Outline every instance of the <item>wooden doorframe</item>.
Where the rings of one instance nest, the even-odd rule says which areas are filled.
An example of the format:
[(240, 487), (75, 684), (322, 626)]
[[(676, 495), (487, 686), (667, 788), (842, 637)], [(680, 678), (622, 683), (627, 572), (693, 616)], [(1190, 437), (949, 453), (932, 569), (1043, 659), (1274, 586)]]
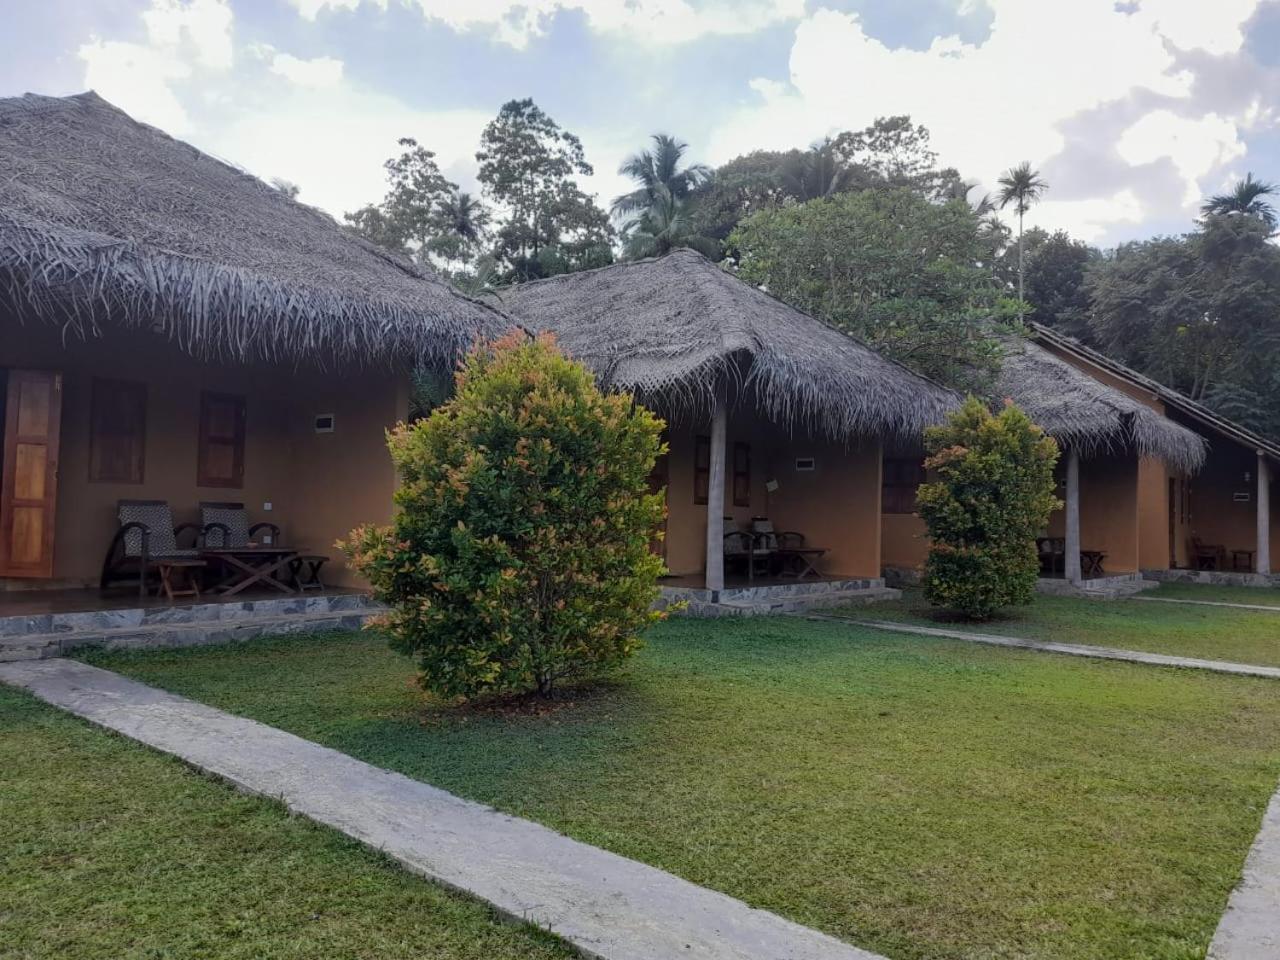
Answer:
[[(0, 463), (0, 577), (49, 579), (53, 576), (55, 526), (63, 376), (57, 371), (6, 368), (7, 377), (5, 414), (3, 428), (3, 459)], [(34, 557), (16, 558), (15, 532), (19, 510), (39, 518), (39, 551)]]

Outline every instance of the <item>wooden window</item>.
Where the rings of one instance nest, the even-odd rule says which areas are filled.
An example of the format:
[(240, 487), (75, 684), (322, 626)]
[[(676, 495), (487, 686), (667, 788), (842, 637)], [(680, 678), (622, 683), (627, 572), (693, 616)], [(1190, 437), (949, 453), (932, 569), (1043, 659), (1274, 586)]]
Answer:
[(742, 442), (735, 442), (733, 450), (733, 505), (748, 508), (751, 504), (751, 461), (749, 444)]
[(139, 484), (144, 483), (147, 387), (144, 383), (95, 378), (92, 384), (90, 432), (89, 481), (101, 483)]
[(882, 493), (882, 512), (888, 514), (911, 514), (916, 512), (916, 501), (918, 486), (926, 480), (926, 473), (922, 459), (910, 458), (885, 458), (883, 466)]
[(197, 476), (197, 486), (239, 488), (243, 486), (245, 443), (245, 401), (242, 396), (209, 392), (202, 392), (201, 397)]
[(704, 505), (708, 503), (708, 499), (710, 472), (710, 436), (697, 436), (695, 443), (694, 470), (694, 503)]

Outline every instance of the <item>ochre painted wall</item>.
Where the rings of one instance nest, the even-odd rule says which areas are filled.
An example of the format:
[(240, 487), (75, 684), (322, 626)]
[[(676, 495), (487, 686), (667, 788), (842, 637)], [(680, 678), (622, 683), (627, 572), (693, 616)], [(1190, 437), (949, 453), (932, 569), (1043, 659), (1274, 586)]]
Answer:
[[(1107, 573), (1129, 573), (1138, 571), (1139, 540), (1138, 491), (1138, 464), (1136, 458), (1121, 453), (1081, 459), (1080, 474), (1080, 521), (1082, 550), (1100, 550), (1106, 553), (1103, 570)], [(1048, 536), (1065, 537), (1065, 510), (1057, 510), (1050, 518)], [(1057, 495), (1060, 500), (1065, 500), (1065, 460), (1059, 462)]]
[[(727, 429), (725, 511), (745, 530), (753, 516), (768, 516), (778, 530), (794, 530), (805, 534), (811, 545), (829, 550), (818, 567), (824, 574), (857, 577), (879, 577), (880, 450), (873, 440), (851, 447), (798, 432), (794, 435), (751, 412), (738, 409), (730, 417)], [(673, 419), (668, 433), (670, 455), (668, 468), (666, 561), (672, 576), (699, 575), (705, 570), (706, 506), (693, 503), (695, 437), (710, 434), (709, 426)], [(732, 505), (733, 445), (745, 441), (751, 446), (751, 505)], [(816, 471), (796, 472), (796, 457), (815, 457)], [(769, 494), (764, 487), (768, 479), (776, 479), (779, 490)]]
[[(354, 582), (333, 547), (333, 540), (358, 523), (388, 519), (395, 474), (383, 442), (383, 430), (406, 411), (406, 379), (383, 370), (354, 375), (298, 371), (287, 367), (199, 362), (152, 334), (112, 329), (89, 343), (73, 338), (64, 348), (54, 327), (0, 317), (0, 367), (55, 370), (63, 373), (64, 383), (55, 544), (54, 580), (75, 584), (96, 583), (104, 553), (116, 529), (117, 499), (162, 499), (170, 502), (176, 522), (197, 521), (200, 500), (244, 501), (252, 520), (269, 520), (283, 527), (284, 544), (309, 548), (334, 557), (325, 578), (332, 583)], [(139, 485), (89, 482), (89, 432), (92, 379), (97, 376), (147, 384), (144, 482)], [(246, 396), (245, 478), (242, 488), (208, 488), (195, 485), (200, 395), (204, 389)], [(314, 435), (312, 416), (317, 413), (336, 413), (338, 430), (332, 435)]]

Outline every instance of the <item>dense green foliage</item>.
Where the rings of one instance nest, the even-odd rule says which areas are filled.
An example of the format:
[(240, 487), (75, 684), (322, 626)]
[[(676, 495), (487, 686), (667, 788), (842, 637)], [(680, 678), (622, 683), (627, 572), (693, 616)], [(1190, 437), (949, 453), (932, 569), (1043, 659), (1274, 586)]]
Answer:
[[(104, 657), (103, 665), (291, 732), (675, 873), (897, 960), (1097, 960), (1101, 958), (1202, 959), (1280, 772), (1280, 700), (1271, 681), (1096, 661), (884, 633), (852, 625), (768, 617), (717, 622), (675, 618), (652, 628), (625, 681), (523, 709), (445, 708), (407, 683), (408, 666), (375, 637), (340, 635)], [(1140, 612), (1169, 605), (1131, 602), (1124, 607)], [(1121, 605), (1079, 601), (1097, 611), (1119, 610)], [(1227, 634), (1205, 623), (1206, 637)]]
[(1091, 307), (1090, 338), (1107, 354), (1262, 433), (1280, 436), (1280, 263), (1280, 248), (1270, 241), (1270, 227), (1257, 216), (1224, 214), (1207, 216), (1198, 230), (1180, 237), (1168, 237), (1124, 245), (1090, 269), (1088, 280)]
[(964, 201), (932, 202), (905, 188), (838, 194), (829, 198), (761, 210), (740, 223), (728, 242), (739, 251), (739, 276), (806, 312), (838, 326), (915, 369), (948, 383), (980, 389), (999, 355), (989, 335), (991, 320), (1017, 315), (1017, 303), (1006, 298), (982, 261), (987, 248), (978, 220)]
[(401, 426), (390, 434), (389, 445), (403, 482), (396, 494), (397, 512), (391, 527), (367, 526), (354, 531), (347, 548), (356, 568), (371, 581), (376, 596), (392, 608), (384, 624), (398, 650), (418, 658), (424, 686), (448, 698), (527, 691), (549, 692), (558, 681), (592, 675), (618, 665), (637, 649), (639, 630), (658, 616), (650, 612), (663, 564), (648, 548), (659, 532), (665, 496), (648, 493), (647, 479), (660, 452), (662, 422), (624, 395), (600, 393), (587, 369), (563, 357), (548, 338), (529, 341), (514, 333), (503, 342), (474, 351), (459, 374), (454, 397), (414, 424)]
[(614, 199), (610, 211), (621, 220), (623, 246), (629, 258), (661, 256), (679, 247), (691, 247), (711, 257), (718, 257), (718, 244), (698, 234), (690, 217), (691, 196), (696, 187), (711, 176), (710, 169), (700, 164), (681, 166), (681, 161), (688, 148), (687, 144), (664, 133), (652, 136), (652, 147), (625, 159), (618, 172), (629, 177), (637, 184), (635, 190)]
[(925, 596), (932, 602), (976, 619), (985, 619), (1001, 608), (1031, 603), (1040, 566), (1035, 540), (1047, 524), (1051, 512), (1062, 504), (1055, 498), (1054, 467), (1058, 458), (1058, 445), (1011, 402), (996, 416), (972, 396), (947, 424), (926, 430), (927, 467), (936, 477), (919, 488), (918, 505), (932, 544), (924, 572)]
[(550, 960), (578, 956), (546, 932), (499, 919), (486, 905), (442, 889), (340, 834), (293, 814), (271, 799), (249, 796), (199, 774), (178, 761), (93, 726), (0, 684), (0, 924), (0, 956), (8, 960), (68, 960), (214, 958), (218, 960), (422, 960)]

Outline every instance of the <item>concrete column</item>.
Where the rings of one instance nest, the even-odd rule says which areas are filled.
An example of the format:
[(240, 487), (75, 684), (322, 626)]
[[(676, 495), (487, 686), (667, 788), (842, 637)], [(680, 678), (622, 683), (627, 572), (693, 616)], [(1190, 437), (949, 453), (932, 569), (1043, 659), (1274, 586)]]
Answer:
[(1080, 549), (1079, 457), (1075, 448), (1068, 448), (1067, 452), (1065, 522), (1065, 551), (1064, 566), (1066, 578), (1073, 583), (1078, 583), (1082, 579)]
[(1256, 515), (1257, 529), (1256, 562), (1255, 569), (1257, 573), (1267, 575), (1271, 573), (1270, 542), (1270, 467), (1264, 451), (1257, 451), (1257, 496)]
[(719, 591), (724, 589), (724, 532), (723, 528), (727, 419), (724, 400), (718, 397), (713, 411), (710, 440), (710, 457), (707, 498), (706, 525), (706, 565), (705, 588), (712, 591)]

